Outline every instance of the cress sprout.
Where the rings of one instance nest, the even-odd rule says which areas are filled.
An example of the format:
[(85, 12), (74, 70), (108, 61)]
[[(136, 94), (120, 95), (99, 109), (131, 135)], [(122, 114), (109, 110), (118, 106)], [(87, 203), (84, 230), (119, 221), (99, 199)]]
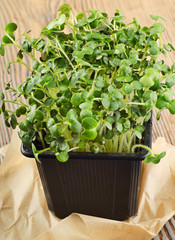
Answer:
[[(161, 36), (165, 27), (157, 21), (166, 19), (159, 16), (150, 15), (154, 22), (151, 27), (141, 27), (135, 18), (128, 24), (123, 23), (123, 14), (117, 10), (111, 18), (104, 12), (92, 9), (73, 15), (70, 5), (64, 4), (59, 8), (59, 16), (42, 29), (41, 34), (38, 38), (30, 38), (30, 31), (23, 33), (18, 39), (14, 38), (17, 27), (16, 23), (9, 23), (5, 28), (6, 33), (2, 38), (0, 45), (0, 55), (5, 56), (5, 48), (11, 45), (18, 48), (17, 59), (7, 62), (7, 70), (9, 74), (11, 64), (18, 63), (27, 67), (29, 74), (26, 80), (17, 85), (16, 89), (8, 82), (4, 93), (0, 92), (1, 105), (0, 110), (4, 117), (6, 126), (14, 129), (19, 126), (19, 136), (24, 144), (32, 147), (36, 160), (41, 152), (49, 150), (54, 153), (58, 160), (64, 162), (68, 160), (69, 151), (104, 152), (124, 152), (129, 153), (140, 147), (148, 148), (142, 145), (142, 138), (145, 128), (144, 124), (150, 119), (152, 110), (157, 109), (157, 119), (161, 118), (160, 114), (163, 109), (168, 109), (170, 113), (175, 114), (175, 103), (173, 87), (175, 83), (175, 63), (171, 66), (166, 65), (159, 57), (175, 50), (171, 43), (161, 45)], [(158, 155), (152, 153), (146, 157), (145, 162), (157, 163), (165, 154), (164, 152)], [(17, 106), (16, 111), (9, 110), (5, 104), (11, 101)], [(25, 55), (32, 60), (32, 65), (27, 65), (23, 57)], [(10, 101), (5, 97), (8, 92), (13, 93), (14, 100)], [(35, 144), (38, 140), (41, 146), (37, 149)], [(18, 120), (21, 115), (25, 116), (23, 121)], [(19, 96), (24, 96), (26, 102), (21, 100)], [(69, 34), (64, 30), (69, 28)]]

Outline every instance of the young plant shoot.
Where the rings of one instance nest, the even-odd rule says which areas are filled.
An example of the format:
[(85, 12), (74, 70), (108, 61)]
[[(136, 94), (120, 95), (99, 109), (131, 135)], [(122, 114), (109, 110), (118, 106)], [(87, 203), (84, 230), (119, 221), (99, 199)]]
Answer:
[[(64, 4), (59, 8), (59, 16), (43, 28), (38, 38), (30, 38), (30, 31), (22, 34), (18, 39), (14, 38), (17, 27), (16, 23), (9, 23), (5, 28), (5, 33), (0, 44), (0, 55), (5, 56), (5, 47), (12, 46), (18, 49), (17, 58), (7, 62), (7, 70), (9, 74), (11, 64), (18, 63), (26, 66), (29, 73), (28, 77), (14, 89), (8, 81), (5, 91), (0, 92), (1, 105), (0, 110), (4, 117), (6, 126), (14, 129), (19, 126), (19, 136), (24, 144), (32, 147), (36, 160), (42, 151), (52, 151), (60, 162), (68, 161), (70, 151), (130, 153), (145, 147), (151, 153), (145, 158), (146, 163), (150, 162), (157, 163), (165, 156), (165, 152), (158, 155), (153, 153), (148, 147), (143, 145), (143, 134), (145, 130), (145, 123), (150, 119), (152, 110), (156, 109), (158, 121), (162, 109), (168, 109), (170, 113), (175, 114), (175, 104), (174, 93), (172, 89), (175, 83), (175, 63), (171, 66), (166, 65), (159, 57), (175, 50), (171, 43), (162, 45), (161, 36), (165, 28), (159, 21), (166, 20), (159, 16), (151, 15), (153, 22), (152, 27), (140, 26), (135, 18), (128, 24), (124, 24), (122, 12), (116, 10), (113, 17), (109, 18), (107, 13), (92, 9), (73, 15), (70, 5)], [(5, 95), (9, 92), (13, 94), (13, 101), (16, 107), (15, 113), (8, 109), (6, 103), (10, 102)], [(32, 60), (33, 65), (27, 65), (23, 57), (25, 55)], [(27, 101), (19, 100), (22, 95)], [(20, 115), (24, 115), (24, 120), (19, 119)], [(41, 143), (38, 148), (36, 142)]]

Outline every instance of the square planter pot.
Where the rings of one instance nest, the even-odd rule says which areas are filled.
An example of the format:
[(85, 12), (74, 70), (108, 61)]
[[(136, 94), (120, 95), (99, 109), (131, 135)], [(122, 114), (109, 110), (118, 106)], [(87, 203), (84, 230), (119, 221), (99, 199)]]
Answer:
[[(49, 152), (45, 152), (39, 155), (41, 164), (36, 161), (46, 197), (49, 209), (54, 212), (57, 217), (64, 218), (74, 212), (100, 217), (118, 220), (124, 220), (137, 213), (137, 208), (142, 166), (142, 162), (148, 153), (147, 150), (143, 149), (138, 152), (130, 154), (128, 153), (100, 153), (96, 154), (92, 153), (71, 152), (68, 162), (63, 163), (59, 162), (53, 154)], [(151, 121), (148, 121), (145, 126), (145, 130), (143, 144), (151, 147), (152, 131), (152, 125)], [(25, 156), (34, 158), (32, 151), (23, 145), (22, 144), (21, 151)]]

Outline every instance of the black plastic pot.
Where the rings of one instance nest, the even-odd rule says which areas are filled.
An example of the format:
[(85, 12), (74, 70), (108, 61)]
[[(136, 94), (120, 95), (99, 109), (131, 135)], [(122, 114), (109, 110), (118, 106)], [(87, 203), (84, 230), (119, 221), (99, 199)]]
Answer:
[[(55, 212), (56, 216), (60, 218), (64, 218), (74, 212), (100, 217), (118, 220), (124, 220), (137, 213), (137, 208), (142, 166), (142, 161), (148, 153), (145, 149), (132, 154), (102, 153), (95, 154), (93, 153), (85, 153), (73, 152), (71, 153), (68, 161), (64, 163), (59, 162), (51, 152), (40, 154), (40, 158), (41, 164), (36, 161), (45, 193), (49, 209)], [(144, 136), (144, 145), (151, 147), (152, 131), (152, 125), (150, 121), (146, 124), (146, 128)], [(32, 152), (24, 146), (22, 145), (21, 150), (24, 155), (28, 157), (34, 157)]]

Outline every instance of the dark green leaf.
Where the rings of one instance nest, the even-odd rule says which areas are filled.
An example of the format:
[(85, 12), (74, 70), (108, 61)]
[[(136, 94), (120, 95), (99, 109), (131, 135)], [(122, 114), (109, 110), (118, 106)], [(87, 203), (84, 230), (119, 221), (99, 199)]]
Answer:
[(0, 91), (0, 98), (2, 101), (5, 97), (4, 93)]
[(53, 98), (49, 97), (45, 100), (45, 104), (48, 106), (52, 106), (54, 103), (55, 102)]
[(13, 129), (15, 129), (18, 124), (16, 117), (13, 113), (11, 116), (11, 118), (10, 123)]
[(15, 23), (10, 23), (6, 25), (5, 30), (7, 33), (13, 32), (12, 33), (17, 29), (17, 24)]
[[(4, 35), (2, 39), (2, 41), (6, 44), (13, 43), (13, 41), (6, 35)], [(11, 36), (10, 35), (10, 37), (11, 37)]]

